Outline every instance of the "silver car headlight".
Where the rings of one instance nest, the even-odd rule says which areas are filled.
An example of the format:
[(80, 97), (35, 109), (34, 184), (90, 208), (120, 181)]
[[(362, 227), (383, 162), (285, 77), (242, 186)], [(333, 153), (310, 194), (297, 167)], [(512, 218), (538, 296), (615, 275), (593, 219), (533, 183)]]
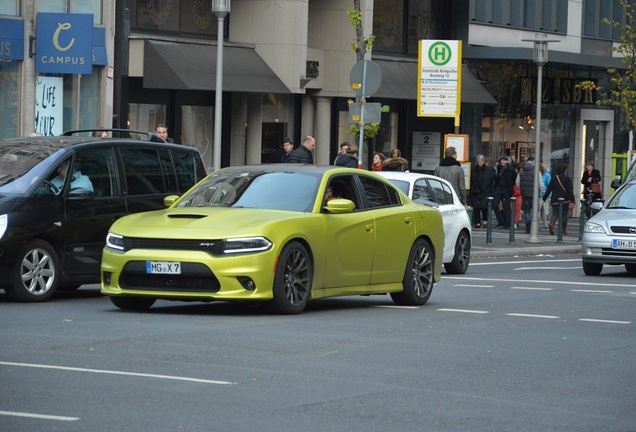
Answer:
[(595, 223), (587, 222), (584, 227), (584, 232), (589, 233), (597, 233), (606, 234), (605, 230), (604, 229), (601, 225)]
[(272, 244), (266, 237), (252, 237), (250, 238), (237, 238), (225, 240), (223, 252), (225, 254), (252, 253), (265, 251), (271, 248)]
[(120, 251), (124, 251), (125, 249), (124, 241), (124, 237), (116, 234), (110, 233), (108, 233), (107, 236), (106, 241), (106, 245), (108, 248)]
[(0, 239), (2, 238), (5, 233), (8, 226), (8, 215), (6, 214), (2, 214), (4, 215), (0, 215)]

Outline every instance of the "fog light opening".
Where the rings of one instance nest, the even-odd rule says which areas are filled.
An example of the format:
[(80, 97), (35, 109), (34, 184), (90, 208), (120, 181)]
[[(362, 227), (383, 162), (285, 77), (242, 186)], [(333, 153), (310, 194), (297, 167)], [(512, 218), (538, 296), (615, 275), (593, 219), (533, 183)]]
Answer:
[(111, 282), (112, 273), (110, 272), (104, 272), (103, 275), (103, 281), (104, 285), (110, 286)]
[(245, 276), (238, 276), (237, 279), (244, 289), (251, 291), (255, 290), (255, 285), (254, 281), (250, 278)]

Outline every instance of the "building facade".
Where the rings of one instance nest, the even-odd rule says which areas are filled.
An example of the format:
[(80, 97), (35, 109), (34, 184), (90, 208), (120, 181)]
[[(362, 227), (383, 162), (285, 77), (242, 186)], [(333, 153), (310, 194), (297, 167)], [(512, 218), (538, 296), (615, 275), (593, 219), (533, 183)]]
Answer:
[[(586, 161), (593, 160), (603, 175), (606, 195), (614, 175), (612, 155), (630, 149), (620, 112), (596, 104), (596, 95), (581, 91), (577, 84), (587, 79), (608, 87), (607, 66), (622, 66), (610, 49), (620, 37), (602, 18), (621, 19), (623, 13), (617, 2), (590, 0), (361, 0), (364, 33), (375, 35), (375, 43), (366, 58), (375, 62), (382, 74), (381, 85), (369, 99), (390, 108), (382, 114), (378, 135), (366, 141), (367, 154), (399, 148), (410, 161), (412, 170), (432, 171), (443, 155), (444, 135), (456, 133), (468, 135), (468, 161), (480, 153), (495, 161), (503, 153), (519, 161), (528, 156), (538, 156), (550, 168), (563, 161), (576, 184)], [(9, 0), (0, 6), (1, 27), (0, 85), (1, 136), (15, 136), (38, 132), (50, 133), (38, 114), (48, 87), (37, 82), (51, 78), (62, 90), (62, 122), (63, 130), (100, 125), (152, 131), (158, 123), (166, 124), (174, 141), (199, 148), (209, 169), (213, 166), (216, 58), (218, 19), (211, 10), (211, 0), (97, 0), (78, 2), (68, 0)], [(351, 132), (348, 103), (355, 98), (349, 78), (357, 59), (351, 48), (356, 36), (347, 13), (352, 0), (232, 0), (230, 13), (224, 21), (224, 67), (221, 166), (273, 162), (283, 140), (290, 137), (297, 146), (304, 135), (316, 136), (315, 162), (323, 164), (331, 163), (342, 141), (359, 141)], [(418, 40), (458, 40), (462, 41), (461, 115), (457, 123), (452, 118), (418, 117)], [(93, 51), (105, 52), (100, 60), (93, 55), (92, 72), (43, 72), (38, 65), (38, 22), (41, 14), (51, 12), (66, 14), (93, 14), (93, 28), (104, 34), (104, 43), (93, 33)], [(538, 33), (549, 35), (549, 60), (543, 70), (541, 154), (535, 155), (537, 66), (532, 61), (533, 45), (527, 41)], [(23, 28), (6, 32), (20, 22)]]

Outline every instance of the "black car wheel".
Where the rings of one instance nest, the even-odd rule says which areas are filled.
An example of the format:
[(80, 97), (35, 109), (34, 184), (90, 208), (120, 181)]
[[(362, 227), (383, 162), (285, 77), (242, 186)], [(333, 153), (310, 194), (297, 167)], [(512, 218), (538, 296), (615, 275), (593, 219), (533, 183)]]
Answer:
[(468, 269), (470, 261), (471, 240), (468, 234), (464, 231), (461, 231), (457, 238), (455, 246), (455, 253), (452, 262), (443, 264), (448, 274), (464, 274)]
[(55, 251), (47, 242), (40, 240), (35, 240), (25, 246), (18, 255), (14, 269), (13, 280), (11, 284), (7, 286), (6, 291), (9, 297), (14, 300), (26, 302), (41, 302), (49, 300), (54, 293), (58, 285), (60, 270), (58, 257)]
[(633, 273), (636, 273), (636, 264), (625, 264), (625, 267), (626, 271)]
[(434, 261), (435, 259), (432, 248), (428, 242), (422, 239), (417, 239), (413, 245), (409, 255), (403, 280), (403, 292), (390, 293), (394, 302), (399, 305), (424, 305), (428, 300), (432, 292), (434, 283)]
[(583, 269), (585, 274), (591, 276), (597, 276), (601, 274), (603, 266), (603, 265), (604, 264), (594, 263), (583, 261), (582, 263)]
[(156, 299), (152, 298), (142, 297), (110, 297), (111, 302), (117, 307), (121, 309), (126, 310), (143, 311), (148, 309), (155, 303)]
[(285, 314), (298, 314), (304, 310), (308, 302), (311, 291), (313, 276), (313, 264), (310, 256), (306, 248), (299, 241), (292, 241), (284, 247), (279, 257), (274, 278), (273, 291), (273, 298), (269, 303), (270, 308), (273, 312)]

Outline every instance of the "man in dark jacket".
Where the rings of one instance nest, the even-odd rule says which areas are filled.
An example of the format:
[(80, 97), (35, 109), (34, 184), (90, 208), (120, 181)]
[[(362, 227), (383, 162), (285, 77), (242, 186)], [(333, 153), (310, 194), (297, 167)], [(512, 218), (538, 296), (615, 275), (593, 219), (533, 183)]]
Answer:
[(289, 163), (296, 163), (313, 164), (313, 156), (312, 151), (314, 150), (316, 142), (314, 138), (310, 136), (306, 136), (301, 142), (299, 146), (290, 153), (289, 159)]
[(345, 154), (340, 154), (336, 159), (334, 165), (338, 166), (354, 168), (358, 168), (358, 146), (354, 144), (349, 146)]
[(519, 172), (519, 187), (521, 192), (522, 204), (522, 210), (524, 214), (525, 226), (525, 232), (530, 233), (531, 222), (532, 218), (532, 211), (534, 188), (534, 184), (535, 166), (533, 157), (529, 157), (523, 167)]
[[(510, 216), (510, 199), (513, 195), (513, 189), (516, 178), (516, 173), (513, 167), (510, 166), (510, 158), (507, 156), (500, 156), (497, 168), (497, 173), (495, 181), (495, 191), (493, 203), (493, 209), (498, 223), (498, 227), (509, 228)], [(502, 203), (502, 209), (498, 208)]]

